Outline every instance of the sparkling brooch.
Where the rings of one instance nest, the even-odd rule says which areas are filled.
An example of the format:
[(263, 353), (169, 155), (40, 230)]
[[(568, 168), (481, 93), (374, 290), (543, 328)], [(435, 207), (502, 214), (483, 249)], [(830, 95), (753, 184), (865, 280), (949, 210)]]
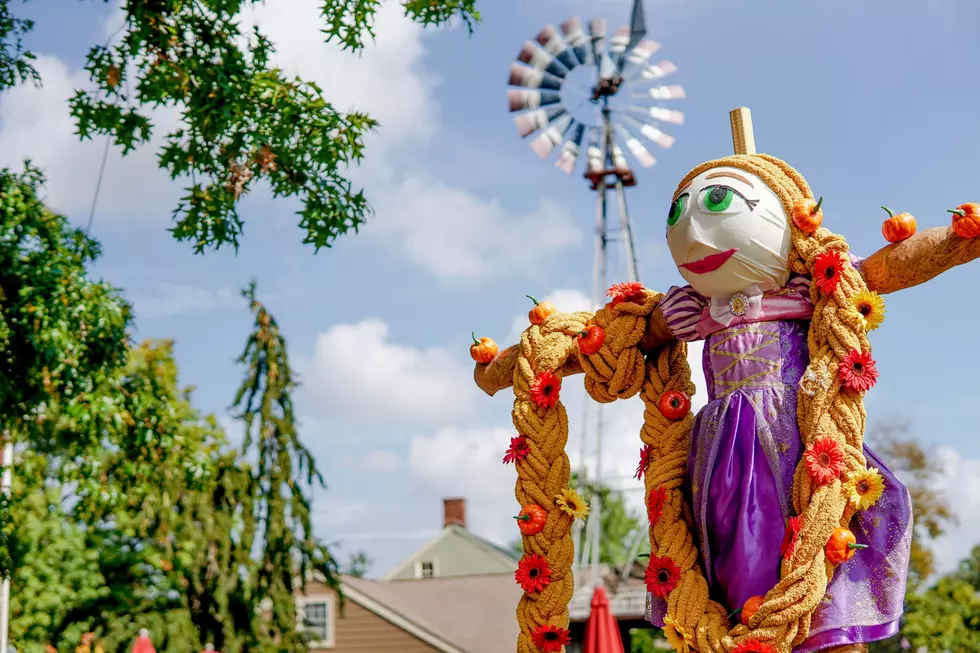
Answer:
[(734, 316), (741, 316), (745, 315), (748, 307), (748, 297), (742, 293), (735, 293), (729, 300), (729, 308)]
[(808, 366), (799, 383), (799, 387), (809, 396), (815, 396), (818, 390), (827, 390), (830, 386), (831, 380), (829, 372), (825, 363), (821, 363), (817, 369), (814, 369), (813, 365)]

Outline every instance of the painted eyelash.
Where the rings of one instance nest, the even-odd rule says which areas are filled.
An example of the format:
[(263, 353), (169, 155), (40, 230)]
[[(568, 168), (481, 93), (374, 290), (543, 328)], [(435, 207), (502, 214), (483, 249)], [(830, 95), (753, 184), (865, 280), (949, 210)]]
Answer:
[(739, 191), (729, 186), (718, 184), (713, 185), (707, 188), (718, 187), (723, 188), (732, 192), (742, 198), (748, 207), (750, 211), (754, 211), (754, 210), (761, 200), (753, 200), (746, 197)]

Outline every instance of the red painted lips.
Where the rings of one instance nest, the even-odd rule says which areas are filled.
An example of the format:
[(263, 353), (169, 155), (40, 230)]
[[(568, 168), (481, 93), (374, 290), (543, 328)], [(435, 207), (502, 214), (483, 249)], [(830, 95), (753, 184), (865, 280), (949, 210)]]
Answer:
[(697, 261), (683, 264), (680, 267), (696, 274), (704, 274), (712, 272), (718, 269), (736, 253), (737, 249), (732, 249), (716, 254), (710, 255)]

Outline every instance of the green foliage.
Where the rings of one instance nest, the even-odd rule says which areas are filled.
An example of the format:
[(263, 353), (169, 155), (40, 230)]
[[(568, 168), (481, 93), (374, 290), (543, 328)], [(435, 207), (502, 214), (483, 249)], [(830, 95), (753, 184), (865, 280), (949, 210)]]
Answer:
[(257, 468), (251, 479), (256, 491), (254, 513), (261, 545), (255, 580), (255, 592), (270, 603), (270, 613), (265, 625), (280, 651), (306, 651), (302, 635), (297, 631), (294, 593), (302, 586), (294, 572), (298, 571), (300, 580), (314, 574), (329, 587), (339, 591), (338, 565), (326, 547), (314, 537), (310, 513), (310, 499), (304, 489), (323, 483), (312, 456), (299, 438), (291, 395), (296, 386), (289, 363), (285, 341), (274, 318), (256, 298), (254, 282), (242, 292), (255, 316), (255, 329), (249, 336), (239, 362), (246, 367), (245, 377), (236, 394), (234, 405), (245, 425), (243, 452), (249, 451), (254, 444), (257, 457)]
[(3, 0), (0, 4), (0, 91), (7, 89), (21, 82), (28, 81), (39, 83), (40, 79), (32, 64), (35, 59), (35, 55), (24, 48), (23, 37), (33, 29), (33, 21), (20, 19), (13, 16), (9, 9), (9, 0)]
[(903, 634), (912, 645), (913, 650), (921, 646), (931, 651), (949, 651), (953, 653), (972, 653), (980, 650), (980, 594), (977, 587), (954, 575), (941, 578), (934, 586), (921, 593), (911, 593), (906, 599), (906, 622), (902, 630)]
[[(48, 484), (42, 472), (47, 466), (43, 456), (25, 451), (17, 461), (11, 497), (17, 508), (12, 514), (13, 531), (16, 535), (13, 551), (14, 570), (12, 579), (10, 635), (21, 653), (41, 653), (71, 605), (97, 600), (107, 592), (98, 565), (99, 551), (87, 548), (83, 530), (70, 520), (70, 514), (63, 506), (64, 498), (59, 487)], [(87, 628), (87, 624), (77, 623), (64, 633), (69, 641), (75, 642)]]
[(23, 174), (0, 169), (0, 429), (13, 429), (48, 401), (60, 400), (64, 412), (84, 411), (88, 395), (125, 360), (130, 308), (115, 289), (105, 283), (89, 280), (86, 267), (99, 256), (99, 245), (78, 229), (72, 229), (66, 219), (47, 210), (39, 198), (44, 179), (39, 171), (28, 163)]
[(343, 570), (343, 574), (354, 577), (363, 578), (370, 570), (373, 565), (371, 558), (364, 551), (359, 551), (350, 554), (346, 565)]
[[(148, 110), (161, 105), (180, 109), (180, 126), (167, 135), (159, 161), (174, 179), (191, 180), (184, 197), (173, 212), (175, 238), (192, 242), (197, 252), (227, 244), (237, 247), (245, 224), (237, 210), (238, 200), (263, 178), (277, 197), (298, 197), (302, 202), (299, 223), (305, 234), (304, 241), (318, 249), (330, 245), (337, 237), (362, 225), (371, 213), (365, 197), (344, 175), (364, 154), (363, 137), (378, 124), (365, 113), (337, 111), (314, 84), (291, 78), (269, 63), (275, 47), (258, 29), (242, 33), (239, 14), (252, 0), (127, 0), (123, 8), (126, 19), (123, 34), (115, 45), (92, 47), (86, 67), (98, 90), (77, 92), (70, 102), (80, 138), (109, 133), (125, 153), (148, 141), (154, 127)], [(321, 11), (325, 21), (324, 38), (350, 50), (360, 50), (373, 35), (372, 24), (381, 0), (324, 0)], [(407, 16), (424, 25), (440, 25), (458, 15), (470, 28), (479, 17), (472, 0), (408, 0), (403, 3)]]

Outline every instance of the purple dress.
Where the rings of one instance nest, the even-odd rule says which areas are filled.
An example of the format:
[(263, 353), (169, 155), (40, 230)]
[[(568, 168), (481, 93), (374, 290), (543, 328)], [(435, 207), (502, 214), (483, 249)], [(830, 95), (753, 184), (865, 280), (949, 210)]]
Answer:
[[(787, 518), (791, 516), (793, 475), (803, 452), (797, 420), (797, 394), (800, 380), (809, 362), (806, 337), (812, 306), (809, 301), (809, 278), (794, 277), (785, 289), (763, 296), (761, 313), (754, 321), (737, 316), (726, 325), (711, 318), (707, 300), (688, 287), (670, 289), (663, 301), (664, 314), (676, 338), (686, 341), (705, 339), (703, 365), (709, 400), (694, 422), (687, 473), (702, 565), (713, 597), (732, 613), (753, 595), (764, 595), (779, 582), (780, 550)], [(911, 539), (911, 504), (908, 491), (876, 455), (864, 447), (869, 467), (877, 467), (885, 481), (885, 493), (873, 507), (857, 513), (850, 526), (858, 542), (871, 545), (837, 568), (824, 599), (813, 616), (808, 639), (795, 652), (807, 653), (833, 646), (881, 640), (896, 634), (902, 612)], [(649, 594), (648, 620), (662, 628), (666, 602)]]

